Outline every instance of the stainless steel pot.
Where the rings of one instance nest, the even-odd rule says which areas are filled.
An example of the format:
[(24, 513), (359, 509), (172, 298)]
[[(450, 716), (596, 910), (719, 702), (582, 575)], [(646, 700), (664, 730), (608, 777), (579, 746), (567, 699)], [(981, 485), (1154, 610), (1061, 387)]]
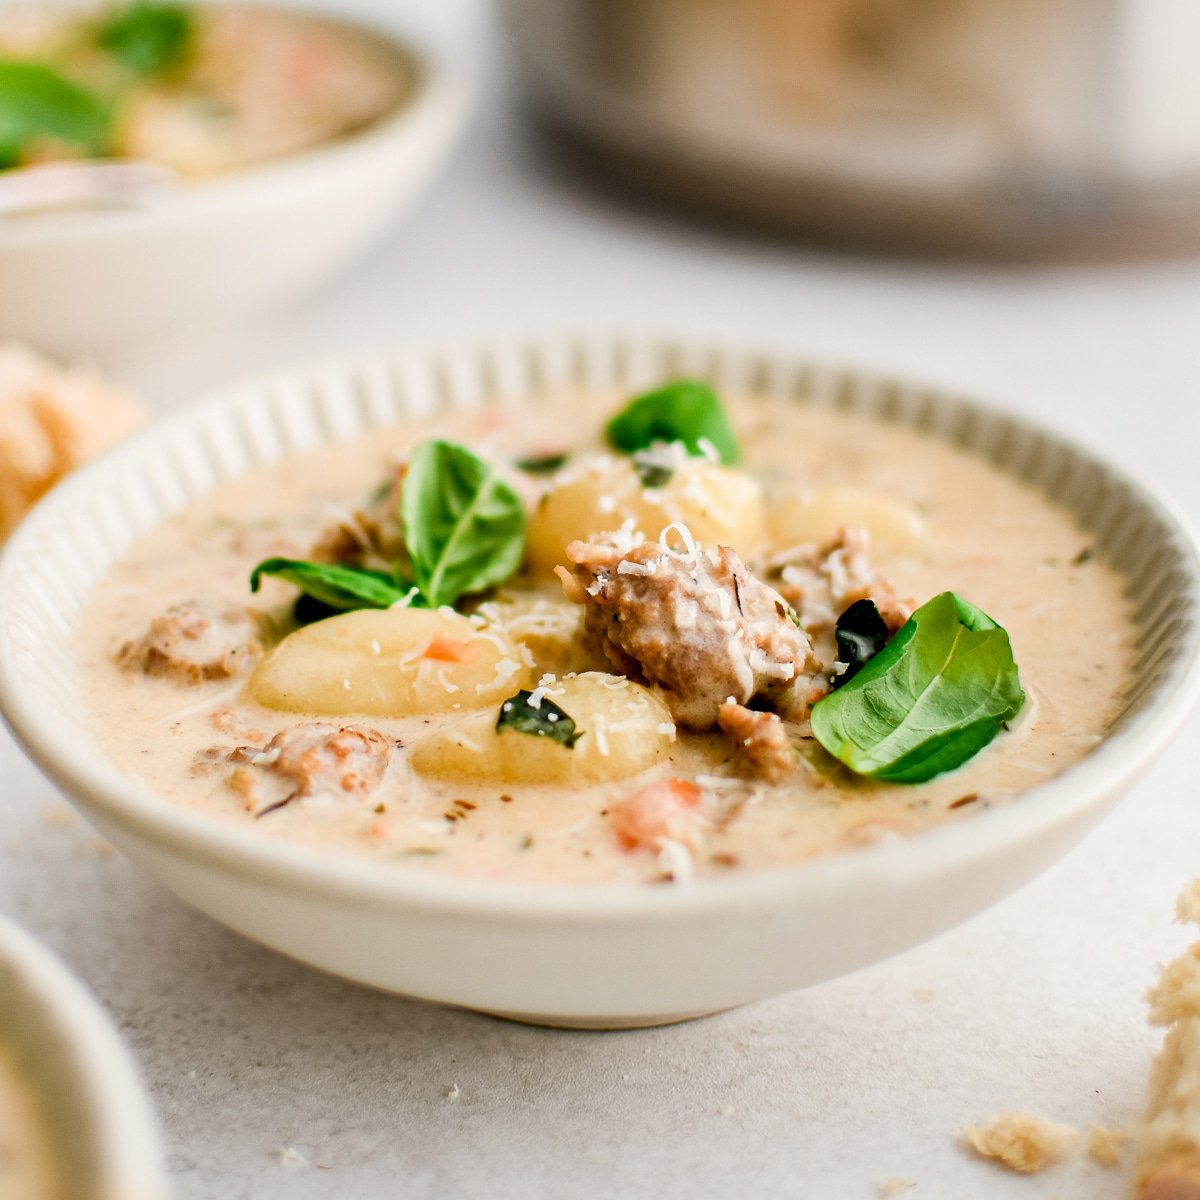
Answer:
[(506, 24), (538, 111), (557, 129), (569, 131), (607, 173), (733, 213), (859, 241), (1008, 253), (1137, 252), (1200, 244), (1200, 5), (1158, 0), (502, 0)]

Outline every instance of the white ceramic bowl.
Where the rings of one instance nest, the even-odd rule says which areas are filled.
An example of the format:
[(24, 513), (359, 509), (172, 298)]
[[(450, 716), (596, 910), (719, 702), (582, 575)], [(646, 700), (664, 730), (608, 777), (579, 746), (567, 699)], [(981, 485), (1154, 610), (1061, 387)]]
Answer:
[(37, 1126), (52, 1162), (58, 1187), (52, 1194), (77, 1200), (159, 1200), (166, 1195), (157, 1125), (129, 1057), (103, 1012), (79, 982), (46, 950), (14, 925), (0, 917), (0, 1053), (15, 1073), (38, 1113)]
[[(407, 994), (551, 1023), (609, 1026), (645, 1024), (711, 1011), (804, 986), (874, 962), (957, 924), (1040, 872), (1094, 825), (1176, 730), (1200, 689), (1200, 568), (1194, 543), (1169, 510), (1144, 487), (1062, 439), (1012, 418), (926, 389), (794, 361), (700, 346), (615, 340), (513, 346), (496, 352), (400, 356), (347, 368), (331, 367), (239, 387), (188, 407), (144, 432), (60, 485), (16, 532), (0, 564), (0, 708), (34, 759), (105, 835), (185, 900), (252, 938), (335, 973)], [(514, 403), (546, 386), (632, 389), (683, 372), (706, 375), (728, 391), (767, 392), (859, 411), (951, 441), (1041, 488), (1075, 511), (1103, 557), (1124, 574), (1146, 632), (1141, 674), (1130, 685), (1127, 709), (1101, 745), (1078, 765), (1002, 806), (921, 835), (784, 869), (681, 886), (523, 886), (440, 877), (268, 840), (173, 806), (119, 774), (91, 737), (69, 641), (89, 588), (133, 538), (211, 487), (254, 466), (431, 409)]]
[(357, 133), (315, 148), (205, 181), (185, 183), (143, 210), (101, 210), (0, 217), (0, 331), (61, 354), (87, 353), (198, 326), (233, 325), (306, 292), (357, 255), (421, 195), (461, 132), (469, 106), (467, 81), (450, 65), (384, 33), (325, 18), (373, 39), (394, 59), (397, 71), (414, 73), (414, 91), (390, 114)]

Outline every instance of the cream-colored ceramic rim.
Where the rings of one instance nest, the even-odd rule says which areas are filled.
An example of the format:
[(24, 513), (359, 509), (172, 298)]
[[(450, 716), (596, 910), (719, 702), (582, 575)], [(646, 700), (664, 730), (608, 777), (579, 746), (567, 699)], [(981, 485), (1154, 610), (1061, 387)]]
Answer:
[[(54, 213), (0, 220), (0, 247), (89, 240), (101, 232), (133, 225), (140, 229), (172, 224), (198, 211), (232, 220), (245, 210), (277, 202), (279, 195), (295, 188), (306, 188), (316, 176), (334, 177), (352, 169), (359, 160), (391, 154), (406, 158), (414, 131), (426, 126), (457, 128), (469, 109), (472, 89), (462, 73), (439, 56), (379, 27), (318, 11), (297, 10), (376, 44), (394, 60), (395, 70), (411, 75), (411, 88), (393, 109), (359, 130), (321, 144), (209, 179), (181, 182), (176, 192), (144, 210), (87, 211)], [(95, 6), (89, 3), (61, 0), (58, 6), (68, 10)]]
[(55, 1194), (77, 1200), (159, 1200), (166, 1195), (157, 1125), (131, 1062), (111, 1025), (86, 990), (51, 954), (13, 924), (0, 918), (0, 1052), (11, 1061), (27, 1086), (41, 1116), (59, 1187)]
[[(224, 871), (354, 905), (430, 908), (491, 921), (636, 921), (683, 910), (717, 912), (823, 892), (830, 885), (882, 879), (915, 882), (1053, 827), (1132, 781), (1165, 746), (1200, 693), (1200, 559), (1194, 538), (1154, 490), (1060, 436), (992, 409), (930, 388), (795, 358), (682, 341), (609, 337), (542, 341), (444, 353), (403, 353), (350, 365), (321, 366), (234, 387), (163, 419), (58, 486), (17, 530), (0, 562), (0, 709), (34, 760), (87, 812)], [(511, 404), (556, 388), (636, 389), (682, 373), (706, 377), (730, 393), (764, 395), (856, 412), (946, 441), (1039, 488), (1072, 511), (1095, 542), (1096, 552), (1122, 572), (1135, 603), (1144, 655), (1122, 715), (1104, 741), (1080, 763), (1004, 805), (917, 836), (792, 867), (670, 888), (519, 885), (436, 876), (262, 838), (177, 807), (119, 774), (92, 738), (69, 641), (89, 589), (132, 540), (215, 485), (287, 454), (341, 441), (412, 415)]]

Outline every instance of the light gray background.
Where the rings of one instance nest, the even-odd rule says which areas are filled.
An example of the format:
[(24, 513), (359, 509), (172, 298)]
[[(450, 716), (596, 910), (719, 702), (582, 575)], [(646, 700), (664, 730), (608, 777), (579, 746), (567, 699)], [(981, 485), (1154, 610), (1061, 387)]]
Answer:
[[(894, 1176), (916, 1181), (911, 1197), (1097, 1200), (1125, 1195), (1125, 1178), (1078, 1162), (1032, 1180), (1005, 1175), (966, 1156), (956, 1140), (963, 1124), (1021, 1107), (1076, 1124), (1129, 1122), (1139, 1110), (1155, 1035), (1145, 1025), (1141, 995), (1155, 967), (1187, 940), (1169, 921), (1175, 891), (1200, 868), (1195, 719), (1112, 819), (1059, 866), (1017, 896), (941, 940), (846, 980), (685, 1026), (605, 1036), (535, 1030), (384, 996), (324, 976), (250, 944), (187, 909), (99, 844), (0, 732), (0, 905), (61, 953), (110, 1011), (139, 1061), (165, 1127), (171, 1175), (180, 1200), (436, 1197), (790, 1197), (866, 1200)], [(485, 5), (469, 0), (435, 5), (364, 0), (344, 7), (426, 35), (478, 64), (484, 103), (464, 147), (412, 222), (320, 295), (253, 329), (192, 331), (105, 363), (162, 407), (244, 374), (328, 355), (527, 332), (600, 329), (677, 331), (798, 350), (893, 370), (995, 398), (1073, 433), (1152, 477), (1193, 520), (1200, 511), (1196, 393), (1200, 377), (1200, 261), (1087, 268), (924, 266), (839, 257), (703, 229), (595, 195), (541, 158), (516, 121)]]

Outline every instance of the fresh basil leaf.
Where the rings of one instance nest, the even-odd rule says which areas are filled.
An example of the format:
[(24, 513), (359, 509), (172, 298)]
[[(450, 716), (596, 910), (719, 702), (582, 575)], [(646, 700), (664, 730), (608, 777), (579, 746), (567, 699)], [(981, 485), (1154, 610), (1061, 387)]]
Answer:
[(812, 711), (812, 732), (821, 745), (854, 772), (890, 782), (920, 783), (961, 765), (994, 739), (1004, 723), (1019, 713), (1025, 699), (1007, 633), (983, 612), (948, 591), (919, 608), (884, 649), (872, 657), (851, 682), (817, 702)]
[(401, 497), (401, 514), (414, 583), (430, 608), (452, 605), (464, 594), (481, 592), (511, 576), (520, 565), (525, 543), (525, 514), (521, 498), (494, 467), (460, 445), (437, 439), (420, 444), (410, 456)]
[(168, 74), (182, 65), (189, 54), (194, 34), (194, 18), (188, 8), (173, 4), (136, 0), (110, 14), (98, 28), (95, 38), (97, 46), (108, 53), (130, 72), (147, 77)]
[(870, 599), (861, 599), (850, 605), (836, 620), (835, 635), (839, 660), (847, 665), (847, 670), (833, 680), (833, 689), (843, 686), (856, 676), (863, 666), (886, 646), (889, 636), (889, 631), (875, 604)]
[(0, 61), (0, 158), (7, 166), (18, 163), (29, 144), (44, 139), (65, 143), (90, 156), (102, 155), (107, 148), (110, 130), (110, 112), (99, 99), (49, 66), (31, 61)]
[[(411, 589), (404, 588), (389, 573), (344, 566), (272, 557), (258, 564), (250, 575), (250, 588), (253, 593), (259, 590), (263, 576), (268, 575), (285, 580), (319, 603), (339, 612), (365, 608), (387, 608), (403, 600)], [(297, 610), (297, 618), (319, 619), (316, 609)]]
[(548, 474), (558, 470), (568, 461), (570, 455), (566, 452), (552, 454), (515, 460), (514, 464), (518, 469), (531, 474)]
[(560, 707), (543, 695), (537, 707), (530, 705), (531, 691), (522, 689), (500, 706), (496, 727), (496, 731), (512, 730), (534, 736), (548, 737), (571, 750), (582, 735), (582, 731), (576, 732), (576, 722)]
[(717, 395), (708, 384), (683, 378), (635, 398), (609, 422), (606, 433), (610, 444), (617, 450), (630, 453), (646, 448), (655, 442), (681, 442), (691, 455), (703, 455), (702, 442), (711, 445), (721, 462), (729, 464), (738, 461), (740, 451), (726, 414)]

